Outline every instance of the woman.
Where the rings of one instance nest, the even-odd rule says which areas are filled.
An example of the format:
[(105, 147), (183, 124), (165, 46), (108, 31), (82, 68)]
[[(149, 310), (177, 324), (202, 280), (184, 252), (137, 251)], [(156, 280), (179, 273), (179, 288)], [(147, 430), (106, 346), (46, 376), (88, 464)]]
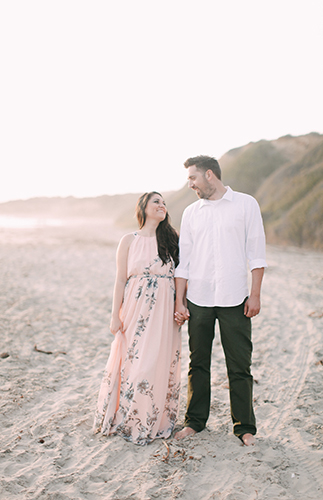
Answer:
[(114, 290), (110, 330), (116, 337), (111, 346), (111, 352), (108, 360), (100, 390), (94, 425), (94, 430), (105, 435), (118, 434), (127, 440), (139, 445), (145, 445), (157, 438), (168, 438), (174, 427), (178, 412), (180, 385), (180, 360), (181, 338), (178, 325), (174, 322), (174, 271), (178, 263), (178, 235), (170, 223), (164, 200), (158, 192), (150, 192), (141, 196), (137, 203), (136, 212), (140, 230), (124, 236), (120, 241), (117, 252), (117, 272)]

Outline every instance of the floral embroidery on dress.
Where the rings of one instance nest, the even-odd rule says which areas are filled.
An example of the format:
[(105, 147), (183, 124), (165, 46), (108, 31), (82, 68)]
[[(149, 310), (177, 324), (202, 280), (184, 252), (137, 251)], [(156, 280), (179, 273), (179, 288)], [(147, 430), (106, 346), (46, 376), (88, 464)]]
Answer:
[(154, 397), (153, 386), (150, 386), (148, 380), (144, 379), (140, 382), (138, 382), (137, 387), (138, 393), (150, 398), (151, 402), (151, 413), (147, 412), (144, 420), (136, 417), (139, 415), (139, 410), (135, 406), (132, 410), (130, 407), (137, 403), (133, 398), (134, 393), (132, 383), (122, 396), (125, 400), (119, 409), (124, 416), (122, 423), (116, 427), (115, 431), (122, 434), (127, 440), (132, 441), (133, 430), (129, 432), (131, 428), (136, 428), (138, 435), (136, 442), (138, 444), (146, 444), (153, 440), (151, 437), (151, 432), (158, 418), (160, 412), (154, 402)]
[(149, 317), (145, 319), (144, 319), (141, 314), (137, 322), (137, 326), (133, 341), (127, 352), (127, 358), (125, 359), (129, 359), (133, 364), (134, 359), (138, 359), (138, 348), (136, 351), (135, 349), (138, 343), (138, 337), (140, 337), (145, 330), (147, 324), (149, 319)]

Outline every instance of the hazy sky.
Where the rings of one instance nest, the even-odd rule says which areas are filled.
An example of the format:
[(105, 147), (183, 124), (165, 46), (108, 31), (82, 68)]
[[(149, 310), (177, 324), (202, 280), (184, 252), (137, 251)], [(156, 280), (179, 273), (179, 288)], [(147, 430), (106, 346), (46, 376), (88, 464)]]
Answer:
[(323, 38), (323, 0), (224, 0), (220, 1), (186, 0), (104, 0), (3, 0), (0, 5), (0, 131), (1, 135), (0, 156), (1, 174), (0, 201), (38, 196), (87, 196), (153, 190), (166, 191), (180, 188), (187, 182), (183, 163), (187, 157), (203, 154), (219, 157), (230, 149), (262, 139), (274, 139), (287, 134), (298, 135), (316, 131), (323, 134), (323, 69), (322, 60)]

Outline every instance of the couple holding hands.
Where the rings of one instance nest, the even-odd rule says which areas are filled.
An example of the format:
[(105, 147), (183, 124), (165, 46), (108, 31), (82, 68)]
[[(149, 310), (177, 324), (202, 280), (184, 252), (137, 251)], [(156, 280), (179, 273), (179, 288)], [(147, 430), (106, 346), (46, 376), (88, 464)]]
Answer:
[[(136, 211), (139, 228), (137, 232), (125, 235), (120, 241), (117, 252), (117, 270), (114, 290), (110, 330), (115, 336), (100, 388), (93, 430), (106, 435), (117, 434), (137, 445), (145, 445), (157, 438), (167, 439), (174, 429), (178, 414), (181, 376), (180, 356), (181, 352), (180, 326), (188, 319), (190, 359), (188, 375), (187, 407), (183, 429), (175, 434), (175, 439), (181, 439), (204, 430), (209, 415), (211, 390), (210, 381), (210, 367), (215, 324), (218, 320), (229, 380), (231, 413), (234, 434), (247, 446), (255, 443), (256, 425), (253, 407), (253, 379), (250, 371), (252, 350), (251, 331), (251, 318), (259, 313), (261, 285), (265, 267), (265, 237), (262, 219), (258, 203), (249, 195), (237, 192), (222, 183), (220, 166), (213, 157), (197, 156), (186, 161), (184, 165), (188, 173), (188, 183), (200, 199), (187, 207), (183, 213), (179, 239), (177, 232), (171, 225), (163, 197), (157, 192), (146, 193), (138, 200)], [(251, 287), (249, 292), (247, 264), (251, 272)]]

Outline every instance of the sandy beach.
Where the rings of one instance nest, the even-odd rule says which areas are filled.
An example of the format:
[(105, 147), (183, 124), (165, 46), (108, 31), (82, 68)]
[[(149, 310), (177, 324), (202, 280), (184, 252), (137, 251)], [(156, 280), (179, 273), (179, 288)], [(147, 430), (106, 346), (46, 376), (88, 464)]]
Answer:
[[(217, 331), (214, 343), (212, 365), (212, 394), (211, 413), (207, 427), (203, 432), (179, 442), (171, 438), (165, 442), (158, 440), (145, 447), (136, 446), (116, 437), (93, 435), (92, 424), (100, 382), (113, 338), (108, 329), (115, 272), (115, 252), (120, 233), (103, 223), (23, 229), (0, 228), (0, 467), (0, 500), (99, 500), (103, 499), (124, 500), (172, 499), (195, 500), (317, 500), (323, 497), (323, 254), (290, 248), (267, 247), (268, 267), (264, 278), (261, 314), (253, 320), (254, 353), (253, 357), (254, 395), (258, 432), (256, 446), (246, 447), (232, 434), (227, 381), (223, 354)], [(182, 328), (182, 381), (181, 408), (177, 428), (181, 427), (185, 411), (188, 361), (187, 326)]]

